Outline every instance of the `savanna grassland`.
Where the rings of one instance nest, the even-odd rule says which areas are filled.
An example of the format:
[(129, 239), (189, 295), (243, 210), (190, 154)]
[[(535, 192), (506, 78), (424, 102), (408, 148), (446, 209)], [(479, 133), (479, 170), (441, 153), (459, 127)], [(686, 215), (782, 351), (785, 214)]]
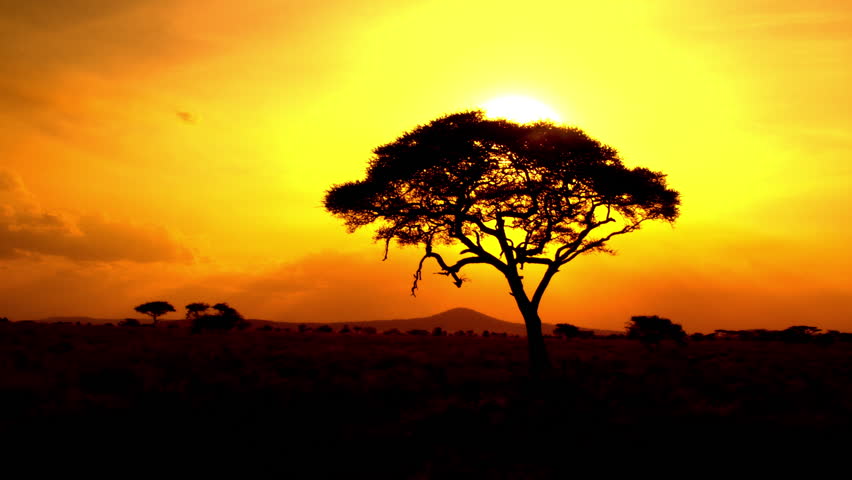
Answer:
[(349, 475), (389, 478), (530, 478), (552, 476), (590, 458), (624, 458), (626, 454), (709, 456), (743, 454), (756, 446), (793, 451), (839, 441), (852, 425), (852, 343), (826, 345), (722, 340), (691, 342), (686, 346), (664, 343), (654, 350), (627, 339), (547, 339), (555, 370), (549, 377), (533, 382), (528, 377), (525, 338), (296, 333), (255, 330), (193, 334), (186, 328), (146, 328), (0, 323), (0, 429), (19, 451), (80, 451), (90, 468), (105, 459), (122, 458), (139, 468), (166, 465), (188, 471), (256, 468), (263, 472), (310, 471), (312, 477)]

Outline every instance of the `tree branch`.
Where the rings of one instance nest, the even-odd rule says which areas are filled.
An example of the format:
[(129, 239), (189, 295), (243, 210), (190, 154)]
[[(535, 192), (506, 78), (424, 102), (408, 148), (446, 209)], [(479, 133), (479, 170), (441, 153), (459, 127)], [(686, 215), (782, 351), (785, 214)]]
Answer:
[(459, 289), (464, 281), (457, 273), (466, 265), (481, 263), (489, 263), (488, 259), (477, 256), (463, 258), (452, 265), (447, 264), (441, 255), (433, 252), (431, 245), (427, 245), (426, 252), (419, 262), (418, 267), (414, 275), (414, 279), (411, 291), (412, 296), (416, 296), (416, 291), (418, 287), (418, 283), (422, 278), (422, 270), (424, 263), (427, 258), (434, 258), (438, 264), (442, 271), (436, 273), (441, 275), (453, 277), (453, 282)]

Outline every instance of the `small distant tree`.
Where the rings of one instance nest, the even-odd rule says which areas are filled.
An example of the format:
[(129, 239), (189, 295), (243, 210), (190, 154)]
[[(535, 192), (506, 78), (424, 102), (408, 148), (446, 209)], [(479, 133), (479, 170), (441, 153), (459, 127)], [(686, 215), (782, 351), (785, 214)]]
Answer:
[(352, 332), (352, 331), (348, 325), (349, 324), (344, 324), (342, 328), (340, 329), (339, 333), (344, 334), (348, 334)]
[(374, 327), (362, 327), (361, 332), (364, 334), (369, 335), (373, 335), (377, 333), (377, 329)]
[(227, 331), (235, 328), (240, 329), (245, 329), (250, 325), (237, 310), (225, 303), (218, 303), (211, 308), (218, 313), (199, 315), (195, 316), (192, 320), (192, 331), (198, 333), (204, 330), (216, 330)]
[(0, 323), (10, 323), (9, 319), (7, 317), (4, 317), (0, 318)]
[(195, 303), (191, 303), (185, 306), (186, 312), (186, 320), (193, 320), (201, 316), (207, 312), (210, 307), (208, 303), (196, 302)]
[(557, 323), (553, 333), (556, 336), (564, 337), (566, 339), (570, 339), (575, 338), (580, 336), (580, 328), (574, 325), (565, 323)]
[(671, 320), (655, 316), (633, 316), (627, 326), (627, 334), (628, 338), (637, 339), (649, 347), (657, 344), (661, 341), (667, 339), (674, 340), (680, 344), (684, 343), (686, 335), (681, 325), (673, 323)]
[(397, 328), (392, 328), (387, 330), (386, 330), (382, 333), (385, 335), (401, 335), (401, 331)]
[(333, 333), (333, 328), (328, 325), (322, 325), (317, 327), (313, 330), (316, 332), (323, 333)]
[(434, 327), (433, 331), (432, 332), (432, 336), (445, 336), (446, 334), (446, 332), (440, 327)]
[(169, 303), (165, 301), (154, 301), (152, 302), (145, 303), (133, 308), (138, 312), (150, 316), (153, 320), (153, 325), (156, 326), (158, 322), (159, 317), (167, 313), (176, 311), (174, 307)]

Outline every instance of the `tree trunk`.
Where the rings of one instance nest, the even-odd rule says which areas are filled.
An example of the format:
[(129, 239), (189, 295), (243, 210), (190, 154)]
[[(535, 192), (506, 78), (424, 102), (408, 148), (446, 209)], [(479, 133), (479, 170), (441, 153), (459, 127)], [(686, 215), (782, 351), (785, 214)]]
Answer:
[(549, 371), (551, 367), (550, 359), (545, 346), (540, 317), (538, 315), (537, 309), (529, 300), (526, 294), (521, 281), (519, 277), (516, 279), (509, 279), (511, 290), (520, 311), (524, 319), (527, 333), (529, 362), (530, 371), (533, 376), (539, 376)]
[(533, 376), (537, 376), (550, 370), (551, 366), (550, 359), (545, 346), (540, 319), (537, 312), (530, 304), (524, 306), (518, 305), (524, 318), (527, 333), (530, 370)]

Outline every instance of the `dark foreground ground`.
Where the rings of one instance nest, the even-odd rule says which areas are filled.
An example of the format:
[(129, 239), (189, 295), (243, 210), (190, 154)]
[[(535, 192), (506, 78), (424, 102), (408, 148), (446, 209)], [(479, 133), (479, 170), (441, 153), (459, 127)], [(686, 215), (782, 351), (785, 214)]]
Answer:
[(3, 323), (0, 327), (0, 429), (7, 461), (26, 458), (32, 473), (47, 469), (88, 472), (118, 462), (126, 472), (141, 469), (170, 474), (239, 472), (296, 473), (298, 478), (540, 478), (560, 475), (586, 462), (615, 463), (638, 459), (648, 465), (666, 465), (677, 459), (718, 464), (734, 459), (765, 459), (757, 452), (772, 452), (769, 462), (820, 455), (821, 461), (852, 446), (852, 344), (819, 345), (715, 340), (649, 350), (636, 342), (620, 339), (548, 340), (556, 369), (552, 377), (533, 382), (528, 379), (524, 338), (358, 336), (250, 331), (193, 335), (187, 330)]

